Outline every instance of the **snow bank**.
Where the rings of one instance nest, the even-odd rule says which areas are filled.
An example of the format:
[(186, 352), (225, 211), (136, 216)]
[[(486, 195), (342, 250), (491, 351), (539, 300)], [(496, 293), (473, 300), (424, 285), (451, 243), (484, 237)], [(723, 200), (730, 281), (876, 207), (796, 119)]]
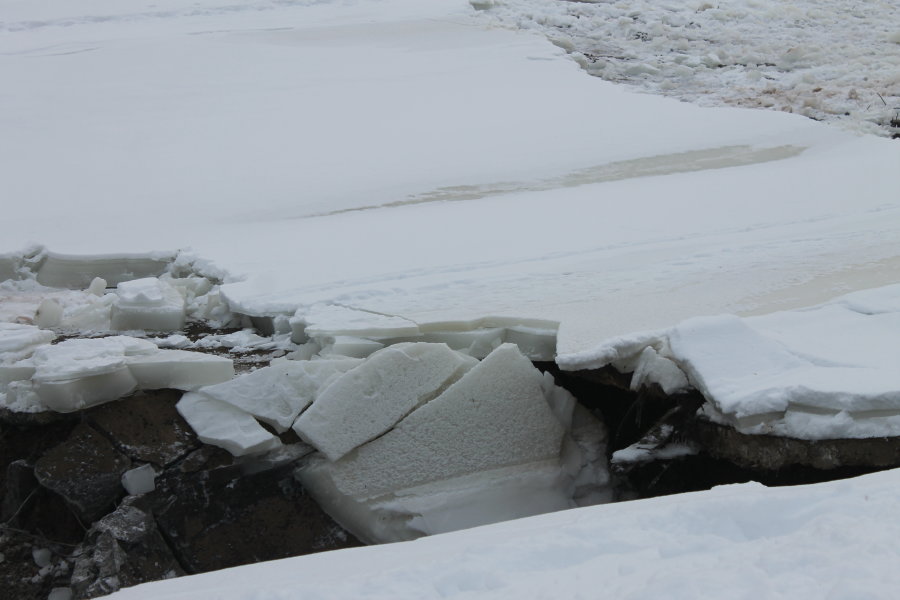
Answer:
[(306, 597), (326, 600), (363, 597), (375, 600), (465, 598), (469, 599), (595, 597), (601, 589), (608, 597), (651, 600), (667, 597), (696, 600), (719, 600), (724, 597), (776, 600), (788, 597), (893, 600), (900, 582), (898, 537), (900, 471), (894, 470), (847, 480), (813, 485), (767, 488), (754, 483), (718, 487), (708, 491), (576, 509), (401, 543), (310, 555), (147, 584), (118, 591), (110, 600), (179, 600), (183, 598), (215, 596), (221, 600), (247, 600), (260, 597)]

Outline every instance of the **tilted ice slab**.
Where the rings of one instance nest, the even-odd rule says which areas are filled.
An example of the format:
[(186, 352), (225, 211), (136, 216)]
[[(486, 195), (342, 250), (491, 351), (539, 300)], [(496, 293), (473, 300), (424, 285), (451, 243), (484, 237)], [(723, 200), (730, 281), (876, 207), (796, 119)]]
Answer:
[(361, 362), (356, 359), (335, 359), (331, 360), (297, 361), (284, 360), (225, 382), (199, 389), (200, 394), (237, 408), (271, 425), (280, 433), (291, 427), (299, 414), (314, 401), (319, 390), (340, 375), (356, 367)]
[(298, 435), (332, 460), (337, 460), (353, 449), (386, 432), (408, 414), (438, 395), (478, 361), (454, 351), (444, 344), (415, 343), (395, 345), (376, 352), (361, 364), (337, 379), (318, 396), (312, 406), (298, 418), (293, 428)]
[[(575, 506), (579, 499), (586, 502), (601, 501), (607, 475), (603, 450), (604, 430), (587, 412), (575, 410), (576, 401), (568, 392), (555, 386), (550, 374), (541, 374), (514, 345), (505, 343), (436, 397), (420, 406), (384, 434), (360, 446), (333, 462), (321, 454), (312, 456), (298, 469), (297, 476), (330, 514), (361, 539), (372, 542), (396, 541)], [(322, 394), (338, 390), (339, 379)], [(428, 347), (432, 344), (414, 344), (403, 348)]]
[(439, 396), (408, 416), (393, 429), (333, 465), (332, 475), (339, 490), (348, 494), (373, 497), (388, 492), (487, 469), (509, 466), (557, 457), (560, 450), (564, 428), (553, 414), (543, 395), (541, 375), (513, 345), (500, 347)]
[(199, 393), (190, 392), (182, 396), (176, 406), (177, 410), (193, 429), (201, 441), (224, 448), (235, 456), (262, 453), (281, 446), (280, 440), (261, 426), (250, 414), (229, 404)]

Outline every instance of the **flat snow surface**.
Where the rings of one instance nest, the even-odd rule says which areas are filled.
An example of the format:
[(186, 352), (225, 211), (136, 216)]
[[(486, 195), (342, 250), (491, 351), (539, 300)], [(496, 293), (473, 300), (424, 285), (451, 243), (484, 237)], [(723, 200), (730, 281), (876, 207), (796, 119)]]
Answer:
[(293, 311), (325, 301), (426, 322), (504, 315), (560, 321), (559, 352), (580, 352), (615, 336), (665, 327), (690, 316), (778, 309), (817, 303), (842, 292), (893, 282), (900, 260), (900, 145), (890, 139), (854, 136), (805, 118), (773, 111), (699, 107), (642, 94), (593, 78), (541, 34), (497, 28), (492, 11), (476, 11), (463, 0), (363, 0), (336, 2), (139, 2), (5, 2), (0, 37), (0, 129), (0, 180), (4, 181), (3, 249), (15, 253), (34, 241), (64, 255), (184, 250), (228, 271), (234, 281), (223, 291), (247, 312)]
[(716, 488), (707, 492), (576, 509), (402, 543), (310, 555), (139, 586), (109, 596), (117, 600), (185, 600), (204, 597), (220, 600), (313, 600), (359, 598), (378, 600), (458, 598), (605, 598), (700, 600), (739, 600), (807, 598), (893, 600), (900, 585), (898, 522), (900, 471), (891, 471), (849, 480), (809, 486), (768, 489), (754, 483)]

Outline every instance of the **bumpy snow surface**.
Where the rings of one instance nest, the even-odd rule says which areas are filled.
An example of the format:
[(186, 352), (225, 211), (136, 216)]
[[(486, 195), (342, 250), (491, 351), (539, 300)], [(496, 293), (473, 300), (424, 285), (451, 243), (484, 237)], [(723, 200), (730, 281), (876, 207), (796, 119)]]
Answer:
[(571, 52), (587, 71), (605, 79), (708, 106), (725, 105), (768, 108), (797, 113), (853, 130), (887, 136), (900, 135), (900, 15), (895, 1), (880, 0), (849, 4), (839, 0), (802, 0), (786, 3), (740, 0), (661, 2), (650, 0), (600, 0), (537, 2), (533, 0), (476, 0), (472, 3), (484, 9), (500, 22), (510, 26), (546, 32), (555, 43)]

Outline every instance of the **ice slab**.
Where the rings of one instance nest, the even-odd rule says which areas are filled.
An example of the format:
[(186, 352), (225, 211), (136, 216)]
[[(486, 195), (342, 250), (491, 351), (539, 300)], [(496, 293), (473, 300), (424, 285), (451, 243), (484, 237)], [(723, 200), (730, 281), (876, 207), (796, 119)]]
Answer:
[(32, 325), (15, 323), (6, 323), (0, 322), (0, 363), (10, 363), (28, 357), (37, 348), (54, 340), (56, 336), (53, 332), (44, 330)]
[(160, 276), (176, 257), (173, 253), (126, 254), (120, 255), (67, 255), (48, 251), (37, 273), (37, 281), (43, 285), (60, 288), (77, 289), (87, 288), (95, 277), (103, 278), (110, 285), (141, 278)]
[(235, 456), (264, 453), (281, 446), (280, 439), (267, 431), (249, 414), (229, 404), (195, 392), (187, 392), (176, 405), (177, 410), (197, 434), (201, 441), (223, 448)]
[(121, 478), (122, 484), (126, 491), (130, 495), (137, 495), (152, 492), (155, 488), (155, 479), (157, 474), (154, 468), (149, 464), (145, 464), (129, 470), (124, 473)]
[(479, 471), (559, 457), (564, 429), (547, 404), (542, 389), (542, 376), (513, 344), (501, 346), (436, 398), (409, 415), (393, 429), (332, 464), (331, 473), (338, 491), (352, 496), (368, 497)]
[(345, 336), (368, 338), (392, 338), (417, 335), (419, 331), (417, 324), (402, 317), (380, 314), (339, 305), (327, 304), (319, 304), (311, 307), (298, 309), (290, 321), (292, 332), (292, 340), (296, 343), (304, 343), (310, 338)]
[(185, 300), (176, 288), (161, 279), (151, 277), (118, 283), (116, 292), (119, 297), (111, 312), (111, 328), (122, 331), (127, 330), (174, 331), (183, 328), (185, 321)]
[(202, 388), (200, 392), (204, 395), (242, 410), (273, 426), (277, 431), (282, 432), (290, 428), (301, 411), (312, 403), (320, 389), (335, 378), (358, 365), (359, 360), (345, 359), (344, 360), (282, 361), (241, 376), (229, 381)]
[(332, 460), (337, 460), (351, 450), (386, 432), (407, 415), (439, 394), (477, 362), (452, 350), (445, 344), (409, 343), (396, 345), (378, 351), (358, 366), (341, 376), (319, 394), (312, 406), (298, 418), (293, 428), (298, 435)]
[(190, 390), (231, 380), (234, 376), (233, 362), (230, 358), (197, 352), (173, 350), (160, 350), (156, 353), (131, 357), (127, 364), (140, 389), (156, 389), (171, 388), (183, 390)]
[(322, 346), (318, 354), (321, 356), (339, 356), (357, 358), (365, 358), (385, 347), (380, 342), (363, 338), (350, 336), (327, 336), (316, 338), (316, 343)]

